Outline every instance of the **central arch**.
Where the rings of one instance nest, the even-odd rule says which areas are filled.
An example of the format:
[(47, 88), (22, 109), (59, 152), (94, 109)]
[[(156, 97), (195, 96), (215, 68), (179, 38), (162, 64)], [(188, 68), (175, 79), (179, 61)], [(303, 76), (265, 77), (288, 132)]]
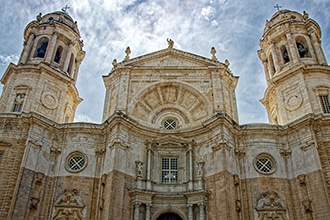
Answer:
[(155, 220), (183, 220), (180, 216), (174, 213), (169, 212), (167, 213), (162, 214)]
[(168, 207), (164, 209), (162, 209), (162, 208), (156, 211), (153, 215), (151, 219), (152, 220), (188, 220), (188, 219), (183, 210), (178, 209), (174, 207)]

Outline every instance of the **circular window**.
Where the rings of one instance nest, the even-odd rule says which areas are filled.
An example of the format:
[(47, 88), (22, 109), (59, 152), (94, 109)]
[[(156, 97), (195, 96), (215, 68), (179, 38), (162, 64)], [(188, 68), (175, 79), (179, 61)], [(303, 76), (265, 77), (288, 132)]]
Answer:
[(66, 165), (66, 169), (71, 172), (78, 172), (82, 170), (86, 167), (87, 161), (85, 155), (80, 152), (76, 152), (72, 153), (68, 156)]
[(267, 154), (259, 154), (255, 159), (254, 166), (257, 171), (263, 174), (271, 174), (275, 172), (276, 168), (276, 166), (275, 161), (271, 155)]
[(177, 124), (177, 122), (173, 119), (169, 119), (165, 120), (164, 124), (164, 128), (168, 130), (172, 130), (176, 128)]

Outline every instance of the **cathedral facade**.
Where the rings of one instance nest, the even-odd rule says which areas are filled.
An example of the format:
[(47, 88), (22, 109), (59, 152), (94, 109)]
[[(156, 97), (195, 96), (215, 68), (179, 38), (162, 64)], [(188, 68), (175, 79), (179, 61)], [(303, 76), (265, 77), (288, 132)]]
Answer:
[(229, 69), (229, 61), (219, 62), (215, 55), (215, 48), (211, 49), (211, 59), (176, 49), (172, 40), (168, 39), (168, 48), (135, 58), (130, 58), (130, 48), (126, 49), (125, 61), (119, 62), (114, 59), (112, 69), (109, 74), (103, 76), (106, 91), (102, 124), (73, 123), (76, 107), (82, 101), (75, 86), (79, 68), (85, 54), (77, 25), (69, 15), (61, 11), (39, 16), (28, 24), (24, 32), (24, 45), (18, 64), (10, 64), (2, 77), (3, 90), (0, 101), (0, 219), (26, 220), (30, 219), (75, 220), (184, 220), (256, 219), (260, 220), (275, 219), (283, 220), (294, 219), (330, 219), (330, 107), (329, 103), (330, 71), (320, 43), (321, 33), (320, 26), (305, 13), (301, 14), (293, 11), (279, 10), (266, 23), (258, 53), (266, 74), (267, 88), (262, 102), (268, 111), (269, 124), (255, 124), (239, 125), (235, 92), (238, 79)]

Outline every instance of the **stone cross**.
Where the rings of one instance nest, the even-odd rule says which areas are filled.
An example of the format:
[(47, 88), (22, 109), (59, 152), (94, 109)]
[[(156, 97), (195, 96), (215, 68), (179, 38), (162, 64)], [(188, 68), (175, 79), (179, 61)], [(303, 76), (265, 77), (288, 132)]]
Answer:
[(280, 8), (281, 8), (283, 7), (277, 4), (274, 6), (275, 9), (276, 7), (279, 12)]
[(62, 11), (65, 13), (67, 13), (67, 10), (71, 8), (67, 5), (64, 5), (66, 6), (62, 8)]

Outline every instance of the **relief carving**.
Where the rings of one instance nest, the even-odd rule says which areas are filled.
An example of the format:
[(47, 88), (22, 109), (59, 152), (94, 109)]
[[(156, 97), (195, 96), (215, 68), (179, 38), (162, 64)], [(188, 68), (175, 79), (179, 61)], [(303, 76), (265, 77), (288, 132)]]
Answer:
[(73, 220), (78, 219), (76, 220), (81, 220), (85, 219), (84, 212), (84, 208), (85, 206), (81, 198), (78, 194), (78, 190), (74, 189), (65, 189), (63, 193), (57, 200), (55, 203), (55, 210), (53, 219), (56, 220), (68, 219)]
[(275, 191), (269, 191), (262, 193), (257, 202), (256, 210), (258, 214), (258, 220), (277, 219), (281, 220), (285, 220), (287, 219), (286, 214), (286, 209), (283, 201)]

